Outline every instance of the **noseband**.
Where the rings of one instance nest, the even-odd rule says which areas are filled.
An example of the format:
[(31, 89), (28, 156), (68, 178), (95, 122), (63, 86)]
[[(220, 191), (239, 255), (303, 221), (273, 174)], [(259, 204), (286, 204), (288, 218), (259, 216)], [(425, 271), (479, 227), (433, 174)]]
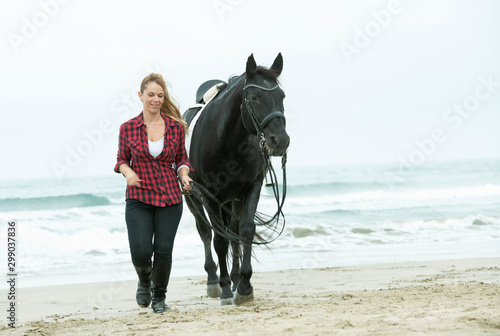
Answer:
[[(268, 88), (254, 84), (246, 84), (243, 88), (244, 96), (244, 100), (245, 106), (251, 118), (258, 135), (259, 135), (262, 141), (264, 138), (263, 129), (268, 125), (270, 121), (276, 118), (282, 118), (286, 126), (286, 119), (284, 113), (280, 111), (276, 111), (269, 114), (261, 121), (259, 121), (254, 112), (252, 108), (249, 100), (245, 92), (248, 88), (253, 87), (264, 91), (271, 92), (279, 88), (278, 84), (272, 88)], [(241, 112), (243, 113), (243, 103), (240, 107)]]

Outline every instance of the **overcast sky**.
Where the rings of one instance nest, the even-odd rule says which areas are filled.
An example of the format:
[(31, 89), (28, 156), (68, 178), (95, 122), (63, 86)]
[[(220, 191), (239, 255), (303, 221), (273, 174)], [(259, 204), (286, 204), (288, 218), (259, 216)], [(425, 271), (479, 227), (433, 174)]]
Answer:
[(224, 79), (244, 71), (247, 57), (253, 53), (258, 64), (270, 66), (279, 51), (285, 59), (281, 82), (286, 95), (287, 128), (290, 136), (289, 166), (306, 166), (357, 163), (404, 162), (419, 166), (433, 160), (500, 158), (500, 2), (492, 0), (467, 1), (421, 0), (382, 1), (208, 0), (176, 1), (130, 1), (24, 0), (5, 4), (0, 14), (1, 30), (0, 82), (2, 170), (1, 178), (68, 176), (111, 173), (116, 160), (118, 129), (120, 124), (142, 112), (136, 92), (143, 77), (153, 71), (162, 73), (170, 84), (172, 94), (178, 99), (182, 113), (192, 103), (198, 85), (209, 78)]

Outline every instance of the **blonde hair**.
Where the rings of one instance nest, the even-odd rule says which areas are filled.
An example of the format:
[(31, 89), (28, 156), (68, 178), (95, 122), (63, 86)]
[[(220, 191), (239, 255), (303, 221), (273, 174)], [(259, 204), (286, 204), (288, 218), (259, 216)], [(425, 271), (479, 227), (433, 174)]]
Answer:
[(163, 114), (180, 123), (184, 128), (186, 135), (188, 132), (188, 125), (183, 119), (180, 113), (177, 101), (169, 95), (166, 83), (161, 74), (157, 73), (151, 73), (143, 79), (140, 89), (142, 95), (147, 86), (150, 82), (154, 82), (160, 86), (161, 86), (164, 92), (164, 100), (160, 110)]

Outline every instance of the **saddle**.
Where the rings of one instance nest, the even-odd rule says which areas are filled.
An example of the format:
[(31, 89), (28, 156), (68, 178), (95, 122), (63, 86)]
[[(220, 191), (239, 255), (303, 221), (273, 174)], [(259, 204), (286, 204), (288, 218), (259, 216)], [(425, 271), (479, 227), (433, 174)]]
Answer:
[(219, 92), (224, 90), (227, 86), (227, 83), (221, 80), (209, 80), (200, 85), (196, 93), (196, 104), (192, 105), (182, 116), (188, 125), (189, 131), (186, 137), (185, 142), (185, 146), (189, 156), (190, 150), (192, 132), (197, 120), (201, 114), (204, 108)]
[(209, 101), (216, 96), (219, 92), (224, 90), (227, 86), (227, 83), (221, 80), (209, 80), (200, 85), (196, 93), (196, 104), (192, 105), (182, 116), (188, 125), (191, 126), (191, 123), (195, 118), (200, 110), (202, 110)]

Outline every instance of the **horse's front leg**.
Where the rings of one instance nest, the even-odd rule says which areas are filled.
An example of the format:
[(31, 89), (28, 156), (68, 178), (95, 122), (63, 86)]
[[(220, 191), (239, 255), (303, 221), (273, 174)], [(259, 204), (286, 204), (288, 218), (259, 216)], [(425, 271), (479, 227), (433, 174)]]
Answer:
[(231, 241), (232, 255), (232, 266), (230, 275), (232, 283), (233, 283), (232, 288), (232, 292), (235, 292), (240, 281), (240, 243)]
[[(220, 285), (222, 292), (220, 298), (221, 305), (228, 305), (232, 304), (232, 300), (233, 294), (230, 287), (231, 281), (228, 271), (227, 264), (227, 257), (229, 242), (227, 238), (215, 232), (214, 241), (214, 247), (218, 257), (219, 262), (220, 274)], [(231, 217), (231, 208), (229, 203), (223, 206), (220, 218), (213, 218), (212, 221), (217, 220), (222, 220), (226, 227), (229, 225)]]
[[(231, 241), (232, 255), (232, 266), (230, 275), (232, 283), (232, 292), (235, 292), (240, 281), (240, 271), (241, 247), (239, 242)], [(243, 212), (244, 207), (243, 202), (239, 200), (232, 201), (232, 216), (230, 226), (230, 230), (233, 232), (239, 232), (239, 225)]]
[(256, 182), (244, 199), (244, 204), (243, 215), (240, 221), (239, 233), (243, 240), (242, 242), (243, 248), (243, 257), (240, 272), (240, 281), (236, 291), (233, 297), (233, 302), (235, 305), (239, 305), (249, 301), (253, 300), (253, 287), (251, 286), (250, 279), (252, 275), (252, 268), (251, 264), (252, 252), (252, 244), (255, 234), (255, 225), (254, 218), (258, 203), (259, 200), (262, 183)]

